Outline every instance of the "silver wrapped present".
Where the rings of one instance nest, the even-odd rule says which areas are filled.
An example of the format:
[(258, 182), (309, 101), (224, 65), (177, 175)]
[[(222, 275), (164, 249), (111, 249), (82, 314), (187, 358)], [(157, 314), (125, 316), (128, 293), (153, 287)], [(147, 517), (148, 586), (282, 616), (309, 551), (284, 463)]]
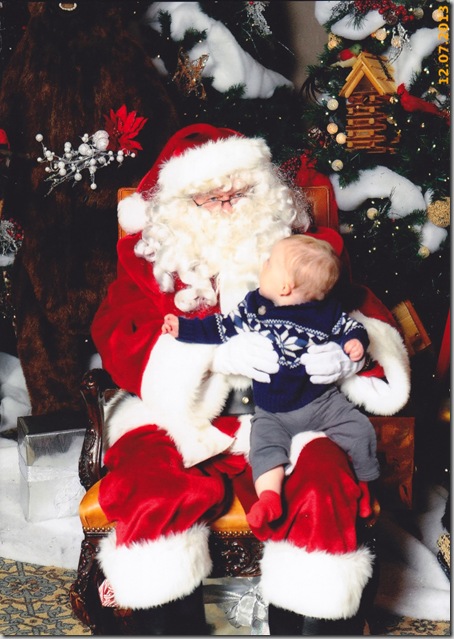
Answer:
[(73, 416), (42, 415), (18, 417), (18, 444), (20, 475), (20, 498), (25, 518), (29, 521), (40, 521), (77, 515), (79, 503), (85, 491), (79, 482), (78, 471), (78, 464), (86, 428), (81, 427), (81, 421)]

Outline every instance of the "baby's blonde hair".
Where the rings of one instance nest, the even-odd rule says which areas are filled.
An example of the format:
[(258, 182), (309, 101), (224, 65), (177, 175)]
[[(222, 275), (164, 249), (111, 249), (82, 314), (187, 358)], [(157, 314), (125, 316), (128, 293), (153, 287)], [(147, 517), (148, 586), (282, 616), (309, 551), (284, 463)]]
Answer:
[(296, 292), (300, 293), (303, 301), (322, 300), (332, 289), (339, 279), (341, 270), (341, 261), (331, 245), (327, 242), (307, 235), (292, 235), (282, 240), (285, 248), (284, 259), (285, 268)]

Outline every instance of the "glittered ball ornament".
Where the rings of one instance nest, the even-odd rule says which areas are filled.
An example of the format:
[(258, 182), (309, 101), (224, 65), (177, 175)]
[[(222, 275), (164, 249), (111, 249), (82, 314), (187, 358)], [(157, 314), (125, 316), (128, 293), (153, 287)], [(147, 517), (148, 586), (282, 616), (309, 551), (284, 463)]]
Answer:
[(430, 253), (430, 249), (425, 246), (421, 246), (418, 252), (418, 254), (421, 258), (425, 259), (429, 257)]
[(343, 168), (343, 162), (339, 159), (335, 159), (331, 164), (331, 168), (335, 171), (341, 171)]
[(332, 98), (327, 101), (327, 107), (328, 109), (333, 111), (337, 109), (339, 105), (339, 101), (334, 98)]
[(339, 133), (338, 133), (336, 137), (336, 141), (337, 143), (342, 145), (346, 143), (347, 139), (347, 137), (345, 133), (341, 132)]
[(380, 28), (373, 34), (378, 41), (383, 42), (386, 38), (388, 33), (386, 29), (384, 28)]
[(435, 9), (432, 14), (432, 17), (435, 22), (439, 22), (443, 20), (444, 14), (442, 10), (440, 9)]
[(373, 207), (369, 207), (366, 213), (367, 217), (369, 220), (373, 220), (377, 217), (379, 212), (377, 208)]
[(338, 129), (338, 125), (332, 122), (331, 122), (327, 125), (327, 129), (328, 133), (333, 134), (337, 133)]
[(450, 199), (451, 198), (447, 197), (436, 201), (428, 205), (427, 210), (427, 214), (428, 220), (438, 227), (444, 228), (450, 225)]
[(411, 12), (416, 19), (422, 19), (424, 15), (424, 9), (423, 11), (422, 7), (417, 7), (409, 10), (411, 11)]

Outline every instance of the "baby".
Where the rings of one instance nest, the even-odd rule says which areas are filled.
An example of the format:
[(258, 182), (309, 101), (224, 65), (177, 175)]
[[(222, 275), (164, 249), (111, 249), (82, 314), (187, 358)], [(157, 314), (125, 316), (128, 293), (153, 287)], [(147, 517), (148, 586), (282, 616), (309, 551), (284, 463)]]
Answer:
[(344, 312), (333, 290), (340, 276), (341, 263), (330, 244), (307, 235), (292, 235), (276, 243), (261, 270), (258, 289), (248, 293), (243, 301), (227, 315), (216, 314), (202, 319), (188, 319), (171, 315), (165, 316), (162, 330), (185, 342), (209, 344), (220, 344), (242, 331), (257, 331), (272, 340), (279, 357), (279, 369), (269, 383), (253, 381), (253, 390), (256, 409), (252, 420), (250, 460), (258, 499), (247, 515), (248, 522), (255, 530), (264, 527), (282, 515), (281, 491), (286, 469), (290, 468), (290, 448), (293, 436), (305, 431), (320, 431), (337, 443), (350, 457), (362, 491), (359, 507), (360, 516), (367, 517), (371, 512), (367, 483), (379, 477), (375, 432), (368, 418), (352, 405), (337, 387), (312, 383), (300, 358), (310, 345), (336, 341), (353, 361), (361, 361), (370, 340), (363, 326)]

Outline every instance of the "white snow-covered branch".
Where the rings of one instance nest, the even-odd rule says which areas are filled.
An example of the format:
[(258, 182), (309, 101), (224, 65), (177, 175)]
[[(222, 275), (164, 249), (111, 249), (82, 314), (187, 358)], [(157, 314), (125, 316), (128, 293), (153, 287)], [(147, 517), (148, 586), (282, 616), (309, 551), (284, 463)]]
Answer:
[[(346, 15), (332, 25), (331, 32), (336, 35), (345, 38), (358, 41), (364, 39), (386, 24), (382, 14), (381, 15), (376, 9), (365, 14), (359, 25), (354, 22), (353, 15)], [(322, 26), (332, 18), (332, 14), (339, 2), (335, 1), (331, 1), (317, 0), (315, 4), (315, 17)]]
[[(359, 208), (367, 199), (380, 198), (389, 198), (390, 202), (388, 217), (398, 219), (406, 217), (415, 211), (426, 211), (427, 206), (430, 202), (430, 193), (423, 194), (421, 187), (413, 183), (406, 178), (386, 167), (379, 165), (371, 169), (360, 171), (359, 179), (344, 187), (340, 186), (340, 179), (338, 174), (329, 175), (333, 186), (337, 203), (340, 209), (346, 211), (353, 211)], [(426, 220), (422, 226), (414, 225), (414, 231), (419, 234), (420, 245), (425, 247), (432, 253), (438, 250), (447, 236), (447, 231)]]
[[(206, 39), (196, 45), (187, 53), (193, 61), (203, 55), (210, 56), (202, 73), (202, 77), (213, 77), (213, 87), (218, 91), (223, 93), (236, 85), (244, 85), (244, 98), (250, 99), (259, 98), (270, 98), (277, 87), (284, 86), (293, 87), (292, 82), (280, 74), (263, 66), (249, 54), (240, 47), (232, 32), (219, 21), (213, 19), (203, 13), (198, 2), (154, 2), (146, 12), (144, 20), (152, 28), (161, 32), (159, 17), (160, 12), (167, 12), (171, 17), (171, 38), (176, 41), (182, 40), (187, 30), (191, 29), (206, 32)], [(162, 59), (160, 65), (162, 69)]]
[[(394, 78), (396, 86), (403, 83), (407, 89), (410, 89), (413, 77), (421, 72), (423, 60), (433, 52), (440, 43), (438, 29), (420, 28), (409, 38), (408, 45), (402, 49), (398, 57), (393, 60)], [(385, 56), (390, 56), (390, 51), (385, 51)]]

